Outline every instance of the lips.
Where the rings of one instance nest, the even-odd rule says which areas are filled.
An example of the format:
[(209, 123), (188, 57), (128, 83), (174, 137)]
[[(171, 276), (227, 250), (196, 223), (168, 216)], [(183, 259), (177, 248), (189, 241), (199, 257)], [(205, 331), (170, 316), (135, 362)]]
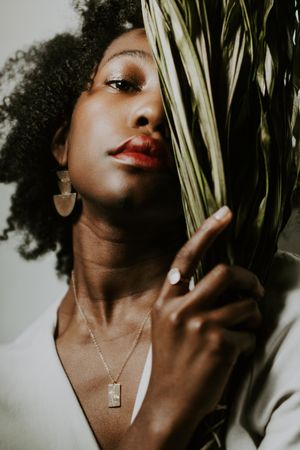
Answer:
[(159, 169), (167, 166), (168, 151), (165, 145), (160, 141), (146, 135), (139, 135), (130, 138), (123, 142), (116, 148), (108, 153), (120, 162), (124, 164), (146, 169)]

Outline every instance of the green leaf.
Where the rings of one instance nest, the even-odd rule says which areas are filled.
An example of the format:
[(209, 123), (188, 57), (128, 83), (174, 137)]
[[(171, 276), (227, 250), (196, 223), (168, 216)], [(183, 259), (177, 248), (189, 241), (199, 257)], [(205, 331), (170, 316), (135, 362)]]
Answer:
[(223, 259), (249, 267), (264, 279), (276, 248), (277, 239), (289, 207), (289, 200), (296, 185), (299, 173), (299, 145), (300, 131), (299, 106), (300, 72), (299, 27), (300, 1), (266, 0), (257, 3), (252, 0), (142, 0), (145, 25), (146, 30), (158, 67), (165, 109), (170, 127), (175, 158), (182, 190), (182, 199), (189, 236), (216, 209), (226, 203), (233, 209), (234, 219), (231, 230), (216, 246), (215, 251), (202, 261), (202, 268), (205, 273), (213, 264)]

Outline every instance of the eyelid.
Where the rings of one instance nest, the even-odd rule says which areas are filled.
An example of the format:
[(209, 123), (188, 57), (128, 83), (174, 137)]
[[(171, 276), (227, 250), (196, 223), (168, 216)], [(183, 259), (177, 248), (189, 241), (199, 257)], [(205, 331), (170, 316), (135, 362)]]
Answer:
[(130, 82), (136, 84), (140, 86), (143, 84), (139, 78), (135, 76), (125, 75), (127, 74), (117, 74), (115, 75), (113, 74), (105, 78), (105, 83), (109, 81), (125, 81)]
[(124, 82), (129, 84), (127, 85), (131, 85), (133, 89), (136, 89), (137, 91), (141, 91), (142, 87), (141, 81), (131, 77), (125, 76), (110, 76), (105, 79), (104, 84), (109, 86), (109, 85), (114, 83), (115, 82)]

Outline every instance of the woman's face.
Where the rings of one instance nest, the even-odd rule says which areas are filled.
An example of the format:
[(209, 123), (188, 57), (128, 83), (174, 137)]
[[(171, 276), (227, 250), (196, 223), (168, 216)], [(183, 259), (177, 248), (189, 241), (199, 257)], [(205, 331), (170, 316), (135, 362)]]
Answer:
[(136, 29), (122, 35), (111, 43), (106, 51), (95, 75), (93, 84), (89, 90), (82, 93), (74, 109), (66, 146), (69, 170), (73, 186), (81, 195), (83, 202), (83, 208), (91, 208), (95, 211), (108, 211), (122, 214), (135, 220), (147, 220), (155, 218), (159, 221), (172, 221), (182, 215), (179, 184), (170, 145), (167, 139), (167, 129), (160, 91), (157, 70), (143, 29)]

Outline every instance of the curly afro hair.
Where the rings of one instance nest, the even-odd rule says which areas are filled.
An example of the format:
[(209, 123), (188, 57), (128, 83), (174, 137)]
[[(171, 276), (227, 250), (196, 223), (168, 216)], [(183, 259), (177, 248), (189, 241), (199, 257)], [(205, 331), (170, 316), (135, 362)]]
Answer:
[(13, 82), (13, 88), (8, 96), (4, 97), (0, 106), (0, 183), (15, 183), (16, 188), (11, 200), (10, 214), (7, 220), (7, 226), (0, 239), (6, 240), (11, 232), (18, 231), (24, 235), (19, 249), (20, 254), (27, 259), (35, 259), (49, 251), (55, 251), (57, 258), (56, 268), (59, 275), (69, 275), (73, 265), (71, 229), (76, 213), (67, 218), (60, 218), (54, 207), (52, 197), (57, 189), (57, 179), (55, 173), (58, 167), (51, 151), (52, 140), (58, 128), (69, 121), (75, 104), (81, 92), (88, 86), (94, 71), (108, 45), (117, 37), (130, 29), (143, 27), (140, 0), (77, 0), (72, 4), (82, 19), (82, 24), (79, 32), (75, 34), (59, 34), (50, 40), (31, 47), (26, 52), (18, 51), (14, 58), (9, 59), (0, 73), (0, 87), (3, 91)]

